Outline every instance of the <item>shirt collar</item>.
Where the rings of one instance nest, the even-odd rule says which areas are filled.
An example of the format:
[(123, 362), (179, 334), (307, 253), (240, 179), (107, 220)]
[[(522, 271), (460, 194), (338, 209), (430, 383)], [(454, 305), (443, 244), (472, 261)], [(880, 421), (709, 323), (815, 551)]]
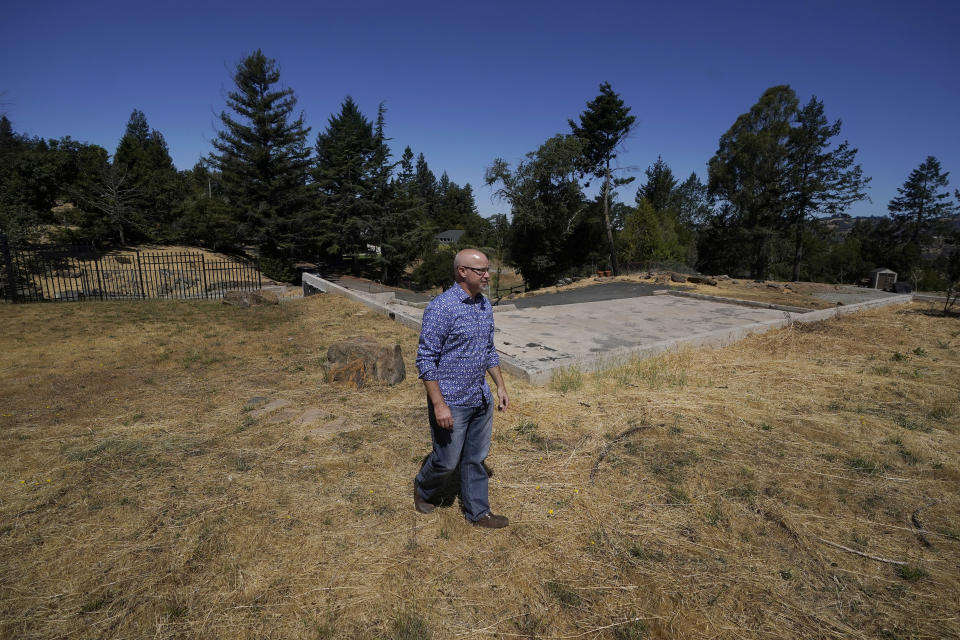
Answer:
[(485, 298), (482, 292), (479, 292), (475, 298), (471, 297), (469, 293), (462, 288), (459, 283), (455, 283), (451, 289), (459, 302), (465, 302), (470, 301), (475, 304), (481, 304)]

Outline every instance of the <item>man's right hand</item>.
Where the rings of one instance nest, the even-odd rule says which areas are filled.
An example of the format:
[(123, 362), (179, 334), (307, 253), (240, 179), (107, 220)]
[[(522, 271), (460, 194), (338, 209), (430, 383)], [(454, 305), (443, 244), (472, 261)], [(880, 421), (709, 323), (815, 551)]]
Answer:
[(450, 430), (453, 428), (453, 418), (452, 413), (448, 405), (445, 402), (442, 402), (434, 404), (434, 416), (437, 423), (442, 428)]

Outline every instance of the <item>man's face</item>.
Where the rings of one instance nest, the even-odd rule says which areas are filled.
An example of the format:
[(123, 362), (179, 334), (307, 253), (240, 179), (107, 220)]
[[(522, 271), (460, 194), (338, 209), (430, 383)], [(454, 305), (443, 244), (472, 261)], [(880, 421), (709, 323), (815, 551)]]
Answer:
[(464, 257), (461, 264), (458, 268), (463, 279), (463, 283), (471, 295), (475, 295), (487, 287), (490, 279), (488, 259), (482, 254), (473, 254)]

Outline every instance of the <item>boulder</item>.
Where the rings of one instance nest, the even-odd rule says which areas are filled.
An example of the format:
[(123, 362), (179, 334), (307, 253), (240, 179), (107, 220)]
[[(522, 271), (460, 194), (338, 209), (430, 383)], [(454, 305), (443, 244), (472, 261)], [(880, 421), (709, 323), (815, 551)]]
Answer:
[(684, 283), (688, 281), (687, 275), (675, 272), (670, 272), (670, 277), (671, 281), (679, 283)]
[(655, 284), (660, 285), (667, 285), (670, 281), (670, 276), (665, 273), (660, 273), (655, 275)]
[(332, 369), (336, 365), (342, 365), (358, 359), (363, 362), (366, 373), (374, 379), (390, 385), (397, 384), (405, 379), (405, 367), (402, 356), (400, 344), (389, 346), (380, 344), (371, 338), (363, 337), (353, 337), (345, 341), (336, 343), (329, 347), (327, 357)]
[(358, 358), (345, 363), (339, 363), (331, 366), (328, 372), (328, 382), (333, 383), (338, 383), (344, 386), (358, 390), (363, 388), (366, 378), (366, 369), (363, 360)]
[(717, 286), (717, 280), (707, 276), (688, 276), (687, 281), (691, 283), (700, 284), (704, 284), (712, 286)]

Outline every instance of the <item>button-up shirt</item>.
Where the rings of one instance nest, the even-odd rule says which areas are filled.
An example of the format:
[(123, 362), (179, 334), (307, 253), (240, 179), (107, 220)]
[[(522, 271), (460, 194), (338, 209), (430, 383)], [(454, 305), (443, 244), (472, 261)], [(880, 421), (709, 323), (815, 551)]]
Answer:
[(444, 401), (450, 406), (475, 407), (493, 399), (485, 378), (486, 370), (499, 365), (499, 357), (494, 346), (494, 324), (491, 304), (482, 294), (472, 297), (458, 283), (431, 301), (424, 311), (416, 361), (420, 379), (437, 381)]

